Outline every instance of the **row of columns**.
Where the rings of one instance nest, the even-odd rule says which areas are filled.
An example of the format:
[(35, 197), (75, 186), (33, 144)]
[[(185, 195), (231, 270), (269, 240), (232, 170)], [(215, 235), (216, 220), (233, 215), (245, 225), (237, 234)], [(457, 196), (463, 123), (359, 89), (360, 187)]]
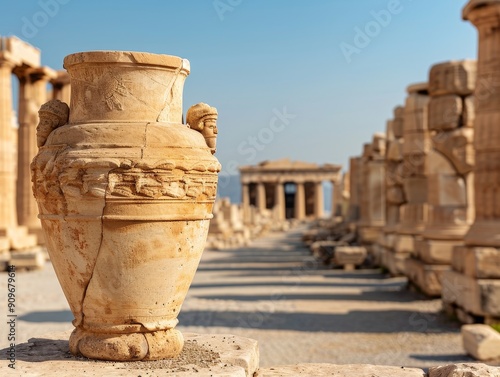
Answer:
[[(379, 185), (365, 185), (369, 170), (363, 170), (363, 158), (369, 165), (371, 154), (367, 147), (362, 158), (351, 159), (351, 213), (357, 216), (347, 217), (357, 228), (361, 243), (369, 245), (373, 260), (384, 266), (394, 275), (405, 275), (421, 292), (434, 297), (441, 296), (444, 308), (463, 322), (499, 323), (500, 319), (500, 94), (498, 88), (500, 76), (500, 0), (469, 0), (462, 15), (479, 30), (479, 50), (477, 62), (468, 60), (446, 62), (434, 65), (429, 72), (429, 82), (410, 86), (404, 107), (396, 107), (393, 120), (388, 123), (386, 151), (378, 156), (385, 159), (385, 187), (380, 196), (376, 189)], [(370, 205), (384, 203), (386, 218), (378, 234), (366, 234), (363, 219), (368, 217)]]
[[(295, 186), (294, 205), (294, 218), (300, 220), (306, 219), (306, 203), (305, 182), (292, 182)], [(276, 182), (274, 185), (274, 192), (275, 196), (274, 201), (274, 206), (277, 212), (278, 220), (284, 220), (286, 216), (285, 212), (286, 208), (285, 197), (285, 183), (281, 182)], [(314, 182), (314, 218), (322, 218), (324, 214), (324, 199), (323, 186), (321, 181)], [(267, 209), (265, 184), (264, 182), (256, 182), (256, 206), (259, 211)], [(250, 205), (250, 190), (249, 183), (243, 183), (242, 188), (242, 200), (244, 211), (247, 212)]]
[[(12, 41), (2, 37), (0, 53), (0, 236), (4, 238), (0, 243), (0, 249), (15, 249), (29, 247), (37, 241), (35, 236), (39, 236), (39, 242), (43, 242), (41, 227), (38, 217), (38, 209), (32, 193), (30, 168), (30, 164), (37, 152), (36, 129), (38, 122), (38, 110), (42, 104), (51, 98), (58, 99), (69, 103), (70, 89), (69, 78), (65, 72), (57, 72), (47, 67), (39, 67), (34, 59), (26, 60), (21, 56), (16, 56), (8, 49), (16, 50), (8, 44), (18, 44), (25, 43), (19, 40)], [(14, 74), (19, 79), (17, 141), (13, 122), (14, 117), (12, 89), (13, 85), (12, 78)], [(49, 82), (53, 86), (51, 97), (48, 90)], [(5, 244), (5, 237), (10, 240), (10, 244)], [(27, 236), (26, 229), (31, 235)]]

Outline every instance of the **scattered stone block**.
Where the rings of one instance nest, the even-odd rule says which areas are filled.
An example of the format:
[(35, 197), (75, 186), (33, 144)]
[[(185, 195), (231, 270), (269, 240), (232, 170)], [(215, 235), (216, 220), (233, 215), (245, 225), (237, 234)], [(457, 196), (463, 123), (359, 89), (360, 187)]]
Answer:
[(28, 250), (24, 250), (14, 251), (10, 253), (10, 257), (9, 264), (16, 266), (16, 270), (25, 269), (30, 270), (43, 268), (45, 264), (46, 260), (46, 255), (44, 249), (41, 247), (36, 247)]
[(367, 256), (367, 250), (365, 247), (355, 246), (339, 246), (335, 248), (333, 263), (338, 266), (343, 266), (347, 269), (353, 269), (354, 266), (358, 266), (362, 264), (365, 260)]
[(464, 349), (469, 354), (478, 360), (485, 361), (498, 359), (500, 361), (500, 333), (495, 330), (490, 326), (482, 324), (471, 324), (462, 326), (461, 331)]
[(488, 366), (484, 364), (474, 363), (469, 363), (465, 364), (461, 364), (444, 366), (434, 367), (429, 368), (428, 377), (500, 377), (500, 368), (496, 367)]

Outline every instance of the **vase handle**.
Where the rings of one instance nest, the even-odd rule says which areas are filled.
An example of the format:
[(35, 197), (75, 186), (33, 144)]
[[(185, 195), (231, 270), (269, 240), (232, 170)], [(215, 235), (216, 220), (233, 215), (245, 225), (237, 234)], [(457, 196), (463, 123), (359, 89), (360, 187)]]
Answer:
[(218, 113), (216, 108), (212, 107), (205, 103), (199, 103), (192, 106), (188, 109), (186, 117), (186, 122), (190, 128), (199, 132), (204, 136), (207, 145), (210, 149), (212, 154), (214, 154), (216, 150), (216, 140), (218, 132), (217, 125)]
[(44, 146), (51, 132), (57, 128), (66, 124), (69, 118), (69, 106), (65, 102), (55, 99), (56, 100), (51, 100), (43, 104), (38, 111), (39, 117), (39, 122), (36, 129), (37, 133), (37, 145), (39, 149)]

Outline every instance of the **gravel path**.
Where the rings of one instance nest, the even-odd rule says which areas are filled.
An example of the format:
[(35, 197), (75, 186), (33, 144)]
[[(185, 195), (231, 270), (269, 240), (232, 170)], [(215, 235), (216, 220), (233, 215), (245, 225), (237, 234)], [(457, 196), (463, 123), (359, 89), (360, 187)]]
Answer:
[[(387, 278), (375, 270), (344, 271), (327, 269), (317, 265), (300, 241), (300, 235), (304, 228), (298, 227), (286, 233), (274, 233), (255, 241), (250, 247), (221, 251), (205, 251), (201, 264), (179, 317), (179, 329), (186, 332), (211, 333), (230, 333), (259, 340), (262, 367), (300, 363), (366, 363), (426, 368), (430, 366), (471, 361), (464, 353), (459, 332), (460, 326), (440, 313), (440, 300), (430, 300), (406, 290), (406, 280), (401, 278)], [(47, 265), (43, 270), (17, 273), (17, 343), (52, 332), (70, 329), (72, 316), (51, 266)], [(0, 273), (0, 314), (7, 318), (7, 273)], [(0, 325), (0, 349), (7, 346), (7, 327)]]

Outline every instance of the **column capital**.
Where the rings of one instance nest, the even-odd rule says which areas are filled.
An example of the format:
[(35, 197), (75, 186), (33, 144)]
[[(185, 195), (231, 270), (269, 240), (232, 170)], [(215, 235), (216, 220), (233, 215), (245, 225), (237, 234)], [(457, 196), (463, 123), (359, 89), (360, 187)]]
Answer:
[[(475, 23), (481, 19), (485, 20), (489, 19), (493, 20), (496, 18), (500, 20), (500, 0), (470, 0), (462, 10), (462, 18), (471, 22)], [(492, 10), (496, 8), (496, 12)]]
[(35, 81), (47, 81), (47, 82), (57, 77), (57, 72), (54, 70), (48, 67), (44, 66), (45, 67), (34, 68), (29, 72), (31, 80), (34, 82)]
[(20, 63), (16, 61), (9, 52), (5, 51), (0, 51), (0, 66), (1, 68), (5, 67), (9, 67), (12, 71), (17, 64)]
[(70, 83), (70, 78), (68, 73), (64, 70), (59, 70), (55, 72), (56, 76), (50, 80), (53, 86), (60, 86), (69, 85)]

